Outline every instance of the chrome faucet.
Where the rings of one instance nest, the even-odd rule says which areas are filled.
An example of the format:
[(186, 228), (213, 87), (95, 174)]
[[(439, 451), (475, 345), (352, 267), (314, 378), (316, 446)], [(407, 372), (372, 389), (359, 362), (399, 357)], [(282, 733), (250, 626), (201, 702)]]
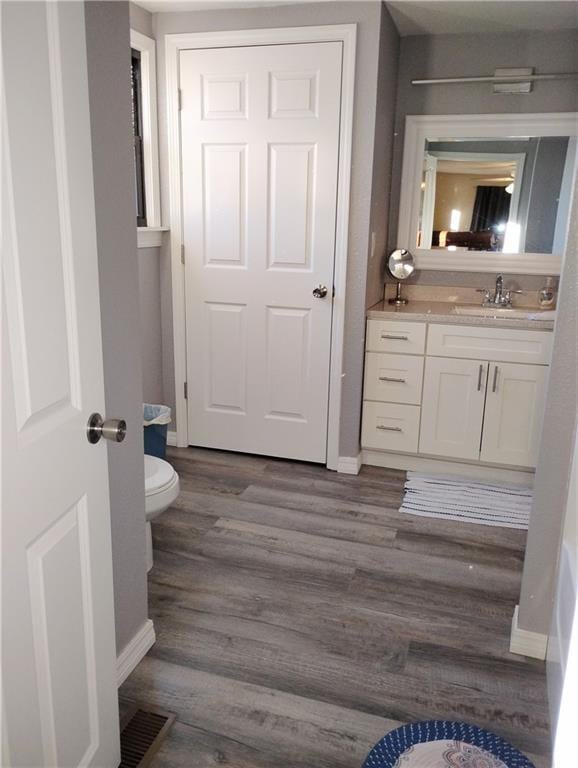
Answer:
[(477, 289), (477, 291), (483, 293), (484, 295), (482, 306), (490, 306), (510, 308), (512, 307), (512, 298), (514, 294), (522, 294), (523, 291), (515, 289), (508, 289), (504, 290), (503, 283), (503, 276), (499, 273), (496, 277), (495, 289), (493, 296), (490, 289)]

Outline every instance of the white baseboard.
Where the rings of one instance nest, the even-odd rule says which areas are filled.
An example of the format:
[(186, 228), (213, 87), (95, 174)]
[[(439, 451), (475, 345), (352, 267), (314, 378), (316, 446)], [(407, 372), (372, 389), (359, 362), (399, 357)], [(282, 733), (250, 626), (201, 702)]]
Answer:
[(168, 430), (167, 433), (167, 445), (172, 446), (177, 446), (177, 435), (176, 431), (172, 430)]
[(361, 454), (360, 452), (356, 457), (338, 457), (337, 472), (340, 473), (356, 475), (358, 474), (362, 465)]
[(521, 470), (491, 466), (477, 462), (472, 463), (433, 458), (424, 456), (365, 449), (362, 452), (362, 463), (369, 465), (395, 469), (455, 475), (497, 482), (510, 482), (532, 487), (534, 480), (534, 472), (530, 470)]
[(119, 687), (144, 657), (156, 640), (155, 632), (153, 623), (151, 619), (147, 619), (141, 627), (117, 657), (117, 681)]
[(516, 654), (530, 657), (542, 660), (546, 659), (548, 636), (546, 635), (523, 629), (518, 626), (518, 617), (519, 607), (517, 604), (513, 613), (510, 643), (510, 652)]

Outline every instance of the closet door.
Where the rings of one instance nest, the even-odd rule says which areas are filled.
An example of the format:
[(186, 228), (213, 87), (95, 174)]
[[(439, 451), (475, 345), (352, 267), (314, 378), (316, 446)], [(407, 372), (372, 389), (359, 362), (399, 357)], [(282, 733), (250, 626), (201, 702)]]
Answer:
[(429, 357), (426, 359), (419, 449), (419, 453), (457, 458), (479, 460), (480, 446), (488, 363), (483, 361)]
[(181, 122), (189, 441), (194, 445), (325, 463), (326, 455), (341, 92), (342, 43), (336, 42), (182, 51), (180, 61), (182, 105)]
[(481, 461), (517, 466), (534, 467), (536, 463), (544, 409), (547, 383), (548, 367), (544, 366), (504, 363), (490, 363), (481, 453)]

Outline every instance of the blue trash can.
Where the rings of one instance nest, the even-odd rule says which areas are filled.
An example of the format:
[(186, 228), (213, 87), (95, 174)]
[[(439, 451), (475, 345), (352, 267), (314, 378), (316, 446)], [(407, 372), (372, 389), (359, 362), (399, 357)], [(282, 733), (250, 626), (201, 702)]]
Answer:
[(171, 422), (171, 410), (168, 406), (152, 404), (143, 404), (143, 411), (144, 453), (153, 456), (164, 459), (166, 454), (166, 448), (168, 424)]

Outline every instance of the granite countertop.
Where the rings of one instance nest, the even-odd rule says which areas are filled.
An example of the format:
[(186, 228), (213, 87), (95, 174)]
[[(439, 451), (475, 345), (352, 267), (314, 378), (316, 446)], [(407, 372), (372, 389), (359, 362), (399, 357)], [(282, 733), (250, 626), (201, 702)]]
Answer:
[[(451, 302), (434, 302), (413, 300), (400, 307), (381, 301), (370, 308), (367, 312), (368, 319), (397, 319), (409, 322), (420, 322), (492, 327), (526, 329), (531, 330), (552, 331), (554, 326), (554, 319), (535, 320), (524, 318), (510, 318), (502, 316), (494, 317), (488, 317), (472, 315), (459, 315), (452, 312), (453, 307), (459, 306)], [(528, 308), (528, 312), (532, 312), (534, 308)]]

